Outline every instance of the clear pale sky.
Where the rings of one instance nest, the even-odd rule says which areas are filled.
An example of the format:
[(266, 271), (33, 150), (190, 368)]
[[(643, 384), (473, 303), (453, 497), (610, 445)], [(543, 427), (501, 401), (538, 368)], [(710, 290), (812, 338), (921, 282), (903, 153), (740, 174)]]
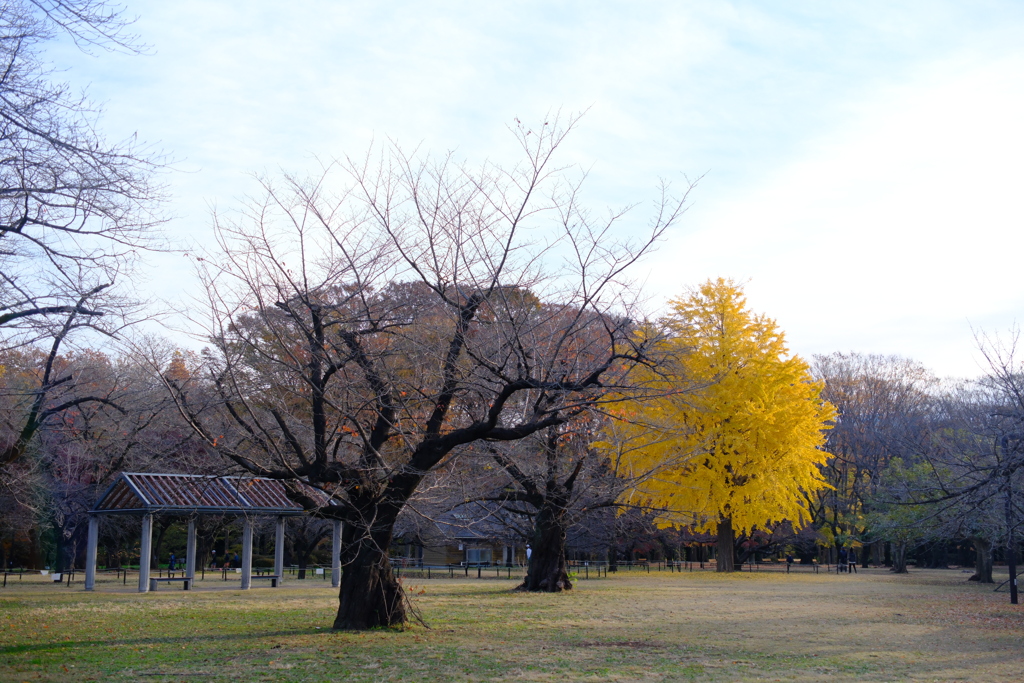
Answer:
[[(590, 110), (563, 157), (591, 169), (589, 196), (594, 206), (651, 201), (658, 179), (706, 175), (693, 194), (690, 211), (643, 269), (655, 304), (713, 276), (744, 281), (751, 307), (775, 317), (798, 354), (851, 350), (911, 356), (947, 376), (979, 373), (972, 331), (1004, 332), (1018, 319), (1024, 300), (1020, 265), (1024, 236), (1024, 3), (1017, 1), (890, 0), (758, 2), (306, 2), (128, 1), (151, 56), (83, 55), (62, 44), (49, 53), (66, 78), (107, 108), (100, 127), (113, 139), (137, 133), (175, 157), (179, 171), (170, 174), (170, 235), (203, 243), (209, 239), (210, 206), (231, 210), (254, 187), (248, 173), (315, 170), (315, 159), (362, 152), (374, 136), (440, 151), (454, 148), (470, 160), (514, 161), (506, 126), (515, 117), (534, 122), (553, 109)], [(191, 277), (183, 256), (151, 258), (149, 289), (160, 296), (177, 297)]]

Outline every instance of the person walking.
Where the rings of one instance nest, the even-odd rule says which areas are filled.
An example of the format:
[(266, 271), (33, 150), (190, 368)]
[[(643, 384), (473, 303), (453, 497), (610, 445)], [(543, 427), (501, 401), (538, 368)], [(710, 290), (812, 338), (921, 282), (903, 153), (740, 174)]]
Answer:
[(845, 572), (847, 568), (848, 556), (847, 549), (843, 546), (839, 546), (838, 553), (838, 557), (837, 572)]

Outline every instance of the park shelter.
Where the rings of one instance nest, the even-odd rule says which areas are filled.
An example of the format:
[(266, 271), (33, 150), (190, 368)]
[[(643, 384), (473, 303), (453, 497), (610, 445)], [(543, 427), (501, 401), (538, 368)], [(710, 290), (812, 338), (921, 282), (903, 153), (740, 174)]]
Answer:
[[(231, 515), (243, 517), (241, 589), (249, 589), (252, 581), (252, 519), (261, 516), (276, 516), (274, 574), (279, 584), (283, 576), (285, 517), (305, 515), (305, 510), (287, 497), (284, 485), (278, 480), (254, 477), (143, 473), (121, 473), (98, 500), (89, 513), (85, 590), (94, 590), (97, 556), (99, 516), (104, 515), (136, 515), (142, 517), (140, 552), (139, 592), (147, 592), (150, 587), (153, 518), (156, 514), (188, 517), (188, 525), (185, 576), (190, 582), (194, 580), (196, 561), (196, 535), (195, 520), (198, 515)], [(332, 584), (338, 585), (340, 574), (340, 521), (334, 521)], [(305, 486), (307, 495), (320, 500), (325, 507), (333, 503), (322, 491)]]

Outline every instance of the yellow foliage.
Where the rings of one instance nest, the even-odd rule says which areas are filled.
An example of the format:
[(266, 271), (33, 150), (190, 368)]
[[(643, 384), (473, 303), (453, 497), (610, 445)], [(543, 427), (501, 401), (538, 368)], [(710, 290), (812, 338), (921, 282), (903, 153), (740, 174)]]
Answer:
[(664, 336), (660, 349), (669, 359), (661, 374), (651, 371), (646, 379), (649, 386), (658, 390), (659, 397), (623, 407), (616, 427), (617, 441), (626, 438), (642, 446), (625, 451), (628, 471), (649, 472), (666, 463), (656, 476), (645, 479), (634, 493), (652, 506), (668, 510), (659, 517), (662, 524), (688, 523), (703, 531), (716, 531), (719, 521), (731, 518), (734, 531), (741, 532), (776, 521), (789, 520), (798, 526), (806, 522), (805, 494), (827, 487), (820, 470), (830, 455), (822, 450), (824, 432), (835, 417), (834, 407), (820, 397), (823, 385), (812, 378), (806, 361), (789, 355), (783, 336), (771, 319), (748, 312), (741, 289), (728, 279), (707, 282), (686, 297), (672, 301), (673, 313), (662, 322)]

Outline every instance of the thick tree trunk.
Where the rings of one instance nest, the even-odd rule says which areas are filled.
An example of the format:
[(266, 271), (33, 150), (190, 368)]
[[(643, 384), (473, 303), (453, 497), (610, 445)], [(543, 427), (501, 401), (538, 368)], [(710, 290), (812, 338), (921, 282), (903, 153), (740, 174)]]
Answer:
[(532, 550), (527, 574), (518, 590), (552, 592), (558, 592), (571, 589), (572, 585), (568, 576), (565, 548), (566, 533), (564, 520), (566, 511), (550, 500), (545, 502), (537, 516), (531, 544)]
[(908, 573), (907, 564), (907, 545), (905, 541), (900, 541), (892, 545), (892, 567), (891, 571), (895, 573)]
[(735, 572), (734, 553), (735, 536), (732, 524), (731, 518), (726, 517), (721, 519), (718, 525), (717, 532), (717, 572)]
[(346, 523), (343, 535), (342, 554), (343, 570), (340, 583), (339, 608), (333, 627), (340, 630), (364, 630), (379, 627), (401, 626), (406, 622), (405, 596), (401, 585), (394, 575), (390, 564), (388, 551), (392, 538), (393, 527), (392, 523), (378, 525), (372, 533), (365, 533), (361, 529), (358, 537), (354, 525)]
[(967, 580), (982, 583), (994, 583), (992, 575), (993, 566), (992, 545), (990, 541), (980, 538), (972, 539), (976, 553), (975, 564), (975, 573)]

